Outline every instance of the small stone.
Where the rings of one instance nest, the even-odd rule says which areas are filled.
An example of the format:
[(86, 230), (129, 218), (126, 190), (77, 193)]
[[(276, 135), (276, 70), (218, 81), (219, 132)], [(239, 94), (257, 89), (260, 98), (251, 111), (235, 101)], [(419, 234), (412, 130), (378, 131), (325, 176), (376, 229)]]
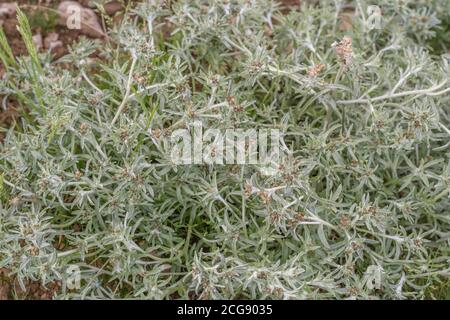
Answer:
[(123, 6), (120, 2), (116, 1), (112, 1), (107, 3), (102, 7), (104, 8), (106, 13), (110, 16), (113, 16), (118, 12), (122, 10), (123, 10)]
[(48, 48), (51, 51), (53, 51), (58, 48), (63, 47), (63, 42), (59, 40), (57, 41), (51, 42)]
[(58, 23), (67, 27), (70, 29), (74, 29), (78, 30), (82, 33), (91, 37), (100, 37), (105, 36), (97, 16), (92, 9), (81, 6), (78, 2), (74, 1), (62, 1), (58, 7), (58, 11), (60, 16)]
[(43, 42), (42, 35), (39, 33), (37, 34), (32, 37), (33, 43), (38, 51), (43, 47)]
[(17, 8), (18, 7), (16, 2), (10, 2), (8, 3), (4, 3), (0, 4), (0, 18), (10, 18), (14, 16), (16, 16), (15, 15)]
[(54, 32), (53, 32), (51, 33), (50, 33), (45, 37), (44, 42), (45, 48), (51, 51), (53, 51), (58, 48), (63, 47), (63, 42), (59, 40), (59, 34)]
[(50, 32), (52, 33), (48, 33), (44, 40), (44, 44), (46, 49), (50, 48), (51, 43), (57, 41), (59, 38), (59, 34), (55, 32)]

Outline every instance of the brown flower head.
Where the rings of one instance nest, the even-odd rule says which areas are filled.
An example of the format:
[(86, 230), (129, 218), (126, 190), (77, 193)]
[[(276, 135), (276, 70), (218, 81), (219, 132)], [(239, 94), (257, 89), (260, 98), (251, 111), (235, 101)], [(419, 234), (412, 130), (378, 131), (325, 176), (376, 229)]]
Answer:
[(335, 51), (341, 63), (342, 63), (346, 66), (348, 66), (352, 63), (353, 59), (352, 41), (352, 37), (345, 36), (339, 43), (335, 42), (332, 45), (332, 47)]

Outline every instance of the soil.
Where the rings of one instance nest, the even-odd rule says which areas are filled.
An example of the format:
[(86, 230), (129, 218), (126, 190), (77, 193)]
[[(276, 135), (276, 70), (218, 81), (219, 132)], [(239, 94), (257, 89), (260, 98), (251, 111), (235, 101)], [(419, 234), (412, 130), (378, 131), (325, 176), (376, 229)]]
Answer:
[(0, 300), (20, 299), (35, 300), (50, 300), (61, 288), (61, 282), (55, 282), (50, 284), (45, 287), (43, 285), (36, 281), (25, 280), (24, 283), (26, 289), (24, 291), (21, 287), (17, 278), (8, 276), (9, 270), (0, 268)]

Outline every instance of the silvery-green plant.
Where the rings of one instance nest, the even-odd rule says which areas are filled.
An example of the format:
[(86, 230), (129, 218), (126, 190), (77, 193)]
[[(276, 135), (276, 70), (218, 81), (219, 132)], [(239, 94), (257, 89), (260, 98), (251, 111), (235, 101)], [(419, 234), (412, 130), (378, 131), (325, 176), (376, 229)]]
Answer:
[[(450, 78), (449, 55), (443, 53), (438, 31), (446, 13), (443, 1), (378, 1), (383, 13), (381, 28), (366, 29), (368, 1), (335, 1), (305, 2), (300, 10), (282, 14), (273, 0), (168, 1), (149, 1), (128, 9), (123, 22), (110, 28), (107, 41), (81, 40), (72, 47), (70, 54), (52, 63), (50, 54), (38, 54), (33, 47), (25, 16), (19, 12), (20, 30), (30, 52), (29, 57), (11, 57), (6, 40), (0, 32), (0, 58), (6, 69), (0, 90), (5, 99), (16, 99), (24, 112), (17, 124), (8, 130), (0, 148), (0, 267), (5, 268), (23, 284), (24, 278), (48, 283), (64, 279), (68, 266), (79, 267), (81, 288), (71, 289), (64, 285), (54, 298), (141, 298), (164, 299), (188, 298), (319, 299), (375, 298), (404, 299), (442, 298), (442, 291), (448, 290), (450, 229)], [(274, 175), (262, 175), (255, 165), (176, 165), (170, 161), (170, 134), (177, 129), (191, 129), (198, 120), (207, 128), (279, 128), (286, 151)], [(340, 9), (351, 7), (354, 12), (351, 29), (340, 28)], [(410, 24), (418, 14), (421, 25)]]

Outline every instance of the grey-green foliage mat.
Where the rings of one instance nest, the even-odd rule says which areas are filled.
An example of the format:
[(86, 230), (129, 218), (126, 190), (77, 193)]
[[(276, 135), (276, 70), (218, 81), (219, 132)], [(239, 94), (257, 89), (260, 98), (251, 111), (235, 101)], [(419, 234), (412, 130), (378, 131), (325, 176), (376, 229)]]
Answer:
[[(378, 1), (382, 14), (379, 29), (367, 24), (370, 1), (350, 1), (353, 12), (352, 28), (343, 31), (336, 5), (341, 1), (327, 1), (282, 15), (272, 1), (194, 1), (173, 1), (170, 7), (145, 4), (130, 9), (122, 23), (111, 28), (107, 41), (79, 41), (62, 60), (50, 63), (50, 56), (34, 52), (25, 18), (21, 17), (21, 32), (30, 50), (30, 57), (11, 58), (4, 38), (0, 37), (2, 63), (8, 67), (0, 86), (0, 95), (16, 98), (28, 111), (8, 133), (0, 148), (0, 266), (19, 278), (50, 283), (61, 279), (63, 286), (54, 298), (253, 298), (257, 299), (388, 298), (448, 298), (450, 215), (450, 167), (449, 56), (446, 52), (449, 3), (442, 1)], [(178, 129), (192, 129), (195, 122), (201, 122), (204, 128), (279, 129), (283, 133), (284, 156), (272, 175), (262, 175), (258, 165), (176, 165), (171, 162), (171, 133)], [(96, 49), (99, 59), (89, 58)]]

